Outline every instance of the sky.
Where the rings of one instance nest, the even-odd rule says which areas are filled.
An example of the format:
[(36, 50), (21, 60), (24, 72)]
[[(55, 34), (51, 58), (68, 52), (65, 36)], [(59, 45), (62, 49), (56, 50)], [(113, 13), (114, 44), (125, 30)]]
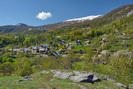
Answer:
[(83, 17), (94, 15), (102, 15), (106, 14), (115, 9), (124, 5), (131, 4), (133, 4), (133, 0), (0, 0), (0, 26), (7, 25), (15, 25), (19, 23), (23, 23), (32, 26), (39, 26), (44, 25), (51, 24), (64, 21), (70, 19), (78, 18)]

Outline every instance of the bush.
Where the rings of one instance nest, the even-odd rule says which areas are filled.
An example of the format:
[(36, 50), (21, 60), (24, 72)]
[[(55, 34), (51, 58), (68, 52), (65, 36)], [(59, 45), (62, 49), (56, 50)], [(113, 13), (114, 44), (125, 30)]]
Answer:
[(0, 65), (0, 74), (1, 76), (10, 75), (14, 72), (14, 67), (13, 63), (9, 62), (6, 62)]
[(24, 57), (19, 59), (15, 62), (15, 63), (17, 67), (16, 68), (17, 75), (18, 74), (22, 76), (31, 75), (29, 74), (33, 73), (32, 69), (31, 62), (28, 58)]

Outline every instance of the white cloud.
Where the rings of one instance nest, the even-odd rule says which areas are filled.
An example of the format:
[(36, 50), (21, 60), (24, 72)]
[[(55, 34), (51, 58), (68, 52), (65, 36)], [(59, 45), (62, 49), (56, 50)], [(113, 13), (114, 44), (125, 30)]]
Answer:
[(52, 17), (52, 16), (51, 12), (46, 13), (48, 12), (39, 12), (41, 13), (37, 13), (39, 14), (35, 17), (42, 20), (45, 20), (51, 17)]

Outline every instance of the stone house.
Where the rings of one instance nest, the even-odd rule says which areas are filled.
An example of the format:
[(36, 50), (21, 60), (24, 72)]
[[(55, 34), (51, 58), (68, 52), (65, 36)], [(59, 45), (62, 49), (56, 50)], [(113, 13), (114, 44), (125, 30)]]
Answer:
[(34, 54), (38, 53), (40, 48), (35, 46), (32, 46), (31, 49), (31, 53)]
[(45, 44), (41, 44), (39, 50), (40, 53), (48, 53), (50, 51), (50, 47), (49, 46)]

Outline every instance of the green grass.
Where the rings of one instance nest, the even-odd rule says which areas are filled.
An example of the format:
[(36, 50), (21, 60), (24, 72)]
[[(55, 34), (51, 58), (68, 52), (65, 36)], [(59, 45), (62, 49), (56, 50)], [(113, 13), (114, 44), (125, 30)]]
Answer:
[(68, 80), (61, 80), (54, 78), (50, 75), (49, 74), (47, 75), (43, 75), (35, 74), (33, 78), (33, 80), (29, 81), (25, 81), (19, 82), (17, 81), (21, 79), (21, 77), (19, 76), (13, 76), (1, 77), (0, 80), (0, 89), (81, 89), (77, 86), (72, 84), (70, 84)]
[(62, 79), (53, 78), (51, 74), (47, 74), (35, 73), (36, 74), (32, 74), (32, 76), (33, 80), (29, 81), (23, 81), (19, 82), (17, 81), (22, 79), (21, 76), (12, 76), (0, 77), (0, 89), (81, 89), (81, 87), (86, 87), (86, 89), (108, 89), (106, 88), (115, 89), (125, 89), (123, 88), (118, 87), (112, 83), (115, 83), (112, 81), (102, 80), (104, 81), (93, 83), (95, 84), (87, 83), (82, 83), (72, 82), (71, 80), (67, 79), (64, 80)]
[(81, 50), (83, 50), (83, 45), (75, 45), (73, 50), (72, 48), (73, 53), (74, 52), (77, 52)]

